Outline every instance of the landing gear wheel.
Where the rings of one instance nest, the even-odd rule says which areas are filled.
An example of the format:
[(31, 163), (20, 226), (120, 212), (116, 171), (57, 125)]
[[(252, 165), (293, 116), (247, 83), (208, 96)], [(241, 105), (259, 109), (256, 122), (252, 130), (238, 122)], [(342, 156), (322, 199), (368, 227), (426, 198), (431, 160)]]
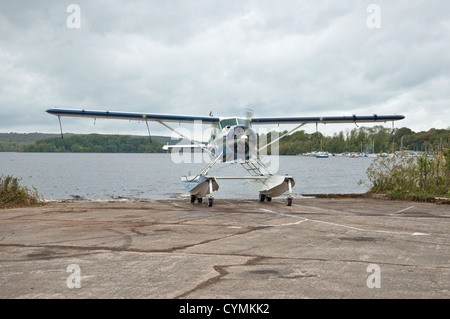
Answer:
[(213, 203), (213, 198), (209, 197), (211, 198), (208, 198), (208, 207), (212, 207)]
[(202, 203), (202, 197), (198, 197), (200, 198), (197, 198), (197, 202), (199, 203)]
[(261, 202), (263, 202), (266, 198), (267, 197), (263, 194), (261, 194), (259, 195), (260, 201)]
[(273, 197), (266, 197), (267, 201), (267, 202), (271, 202), (272, 198)]
[(196, 196), (194, 195), (190, 195), (190, 202), (193, 203), (195, 202), (196, 198)]
[(287, 206), (292, 206), (293, 198), (292, 197), (288, 197), (287, 200)]

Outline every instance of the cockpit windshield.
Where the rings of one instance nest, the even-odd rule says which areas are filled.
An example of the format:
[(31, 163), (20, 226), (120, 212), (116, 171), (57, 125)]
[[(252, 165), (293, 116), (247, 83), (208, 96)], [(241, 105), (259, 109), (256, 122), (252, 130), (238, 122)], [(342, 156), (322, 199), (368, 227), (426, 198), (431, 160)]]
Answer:
[(246, 126), (251, 127), (250, 121), (247, 119), (238, 118), (237, 120), (239, 125), (243, 125)]
[(224, 128), (228, 126), (242, 125), (251, 127), (249, 120), (240, 118), (227, 118), (229, 119), (224, 119), (219, 122), (219, 128), (223, 129)]

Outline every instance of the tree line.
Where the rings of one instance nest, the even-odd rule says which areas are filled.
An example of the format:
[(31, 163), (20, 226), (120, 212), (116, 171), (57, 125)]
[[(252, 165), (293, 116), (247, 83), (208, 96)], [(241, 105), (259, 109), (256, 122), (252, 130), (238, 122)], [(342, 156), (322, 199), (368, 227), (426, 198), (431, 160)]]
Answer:
[(410, 128), (390, 129), (379, 125), (372, 127), (360, 127), (350, 130), (337, 132), (332, 136), (324, 136), (321, 132), (307, 133), (302, 130), (294, 133), (283, 138), (280, 142), (280, 154), (289, 155), (293, 155), (323, 150), (332, 153), (357, 152), (377, 153), (384, 152), (393, 152), (401, 150), (424, 151), (440, 151), (450, 147), (449, 141), (450, 133), (450, 129), (431, 129), (426, 132), (413, 132)]
[[(303, 130), (296, 132), (281, 139), (278, 152), (282, 155), (294, 155), (322, 150), (332, 153), (355, 152), (366, 152), (370, 153), (391, 152), (401, 150), (424, 151), (437, 151), (449, 148), (450, 129), (431, 129), (427, 131), (415, 132), (408, 128), (391, 129), (383, 126), (375, 126), (371, 127), (356, 127), (351, 130), (342, 131), (331, 136), (324, 136), (321, 132), (307, 133)], [(163, 153), (162, 146), (171, 139), (167, 137), (155, 137), (151, 138), (140, 136), (104, 135), (97, 134), (79, 135), (72, 134), (64, 137), (55, 136), (41, 139), (34, 133), (28, 137), (20, 135), (18, 139), (8, 135), (4, 133), (0, 137), (0, 151), (7, 152), (76, 152), (125, 153)], [(270, 143), (271, 132), (266, 137)], [(32, 142), (25, 140), (32, 137)], [(172, 145), (178, 141), (170, 141)]]
[(63, 138), (59, 137), (46, 138), (24, 146), (22, 152), (75, 152), (98, 153), (158, 153), (163, 152), (162, 148), (163, 144), (160, 142), (154, 140), (150, 140), (149, 137), (142, 137), (114, 135), (87, 134), (89, 135), (71, 135)]

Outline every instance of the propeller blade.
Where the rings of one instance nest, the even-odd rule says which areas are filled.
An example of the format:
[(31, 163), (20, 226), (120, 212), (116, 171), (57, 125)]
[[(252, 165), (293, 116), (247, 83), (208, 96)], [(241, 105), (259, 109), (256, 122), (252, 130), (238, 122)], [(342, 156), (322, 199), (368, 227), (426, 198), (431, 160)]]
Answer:
[(251, 120), (252, 117), (254, 112), (253, 111), (252, 109), (247, 108), (246, 111), (246, 119)]
[(246, 125), (248, 127), (250, 127), (251, 118), (253, 117), (253, 110), (248, 108), (247, 107), (245, 115)]

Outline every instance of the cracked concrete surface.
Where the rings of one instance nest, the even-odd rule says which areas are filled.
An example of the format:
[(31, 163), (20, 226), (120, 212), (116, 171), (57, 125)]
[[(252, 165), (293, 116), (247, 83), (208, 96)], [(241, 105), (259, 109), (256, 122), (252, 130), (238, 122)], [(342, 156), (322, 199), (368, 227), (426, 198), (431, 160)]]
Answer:
[[(282, 199), (264, 203), (254, 200), (217, 200), (211, 209), (205, 204), (192, 204), (187, 201), (133, 201), (48, 203), (41, 207), (0, 210), (0, 298), (353, 298), (449, 298), (450, 291), (450, 205), (368, 199), (333, 199), (299, 198), (288, 208)], [(367, 281), (371, 273), (366, 269), (374, 263), (380, 267), (381, 288), (368, 288)], [(66, 269), (72, 263), (80, 266), (80, 288), (69, 288), (66, 281), (73, 274)]]

